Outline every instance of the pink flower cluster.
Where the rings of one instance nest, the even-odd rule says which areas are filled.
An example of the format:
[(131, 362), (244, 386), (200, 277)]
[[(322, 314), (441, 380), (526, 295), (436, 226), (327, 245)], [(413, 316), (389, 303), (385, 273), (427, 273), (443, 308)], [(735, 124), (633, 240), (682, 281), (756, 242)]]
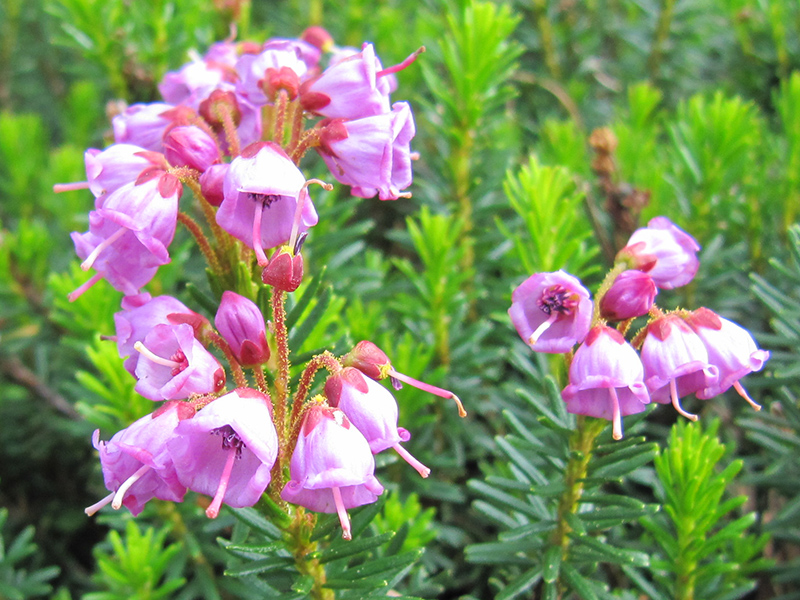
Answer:
[[(269, 486), (280, 448), (272, 400), (265, 392), (243, 386), (221, 396), (218, 363), (194, 336), (188, 321), (199, 322), (201, 337), (209, 337), (210, 325), (173, 298), (141, 298), (116, 315), (118, 348), (123, 357), (134, 348), (140, 354), (125, 366), (140, 380), (136, 388), (148, 398), (169, 401), (103, 443), (97, 430), (92, 441), (100, 456), (106, 488), (111, 493), (85, 510), (90, 515), (109, 503), (115, 510), (125, 506), (136, 516), (151, 498), (180, 502), (188, 490), (213, 497), (205, 513), (215, 519), (223, 503), (233, 507), (253, 506)], [(411, 439), (408, 430), (398, 427), (398, 405), (393, 395), (374, 378), (399, 377), (435, 394), (457, 398), (450, 393), (395, 372), (385, 354), (369, 341), (359, 343), (332, 372), (325, 385), (325, 394), (305, 406), (297, 421), (290, 466), (290, 479), (279, 492), (282, 500), (319, 512), (338, 513), (345, 538), (350, 539), (350, 525), (346, 510), (376, 501), (384, 489), (375, 477), (374, 455), (391, 447), (425, 478), (431, 472), (400, 444)], [(263, 317), (251, 301), (227, 291), (214, 322), (234, 354), (266, 363), (270, 352), (265, 340)], [(171, 362), (184, 355), (186, 367), (163, 365), (159, 356), (142, 345), (141, 338), (158, 351), (171, 344)], [(183, 376), (189, 370), (195, 377)]]
[(319, 27), (310, 29), (299, 39), (273, 38), (262, 44), (221, 42), (176, 71), (168, 73), (158, 87), (165, 102), (132, 105), (113, 118), (114, 144), (104, 150), (90, 149), (85, 152), (86, 182), (55, 185), (56, 191), (88, 188), (96, 197), (87, 232), (71, 234), (84, 270), (94, 269), (94, 275), (69, 296), (72, 301), (102, 278), (127, 295), (135, 295), (170, 258), (168, 249), (175, 232), (184, 183), (213, 208), (217, 226), (252, 249), (261, 267), (268, 267), (267, 250), (285, 246), (280, 263), (264, 274), (270, 284), (295, 289), (302, 277), (302, 259), (295, 261), (305, 232), (319, 220), (306, 187), (317, 180), (307, 181), (297, 165), (309, 149), (316, 149), (336, 180), (351, 187), (352, 195), (392, 200), (411, 195), (403, 191), (412, 183), (414, 120), (407, 102), (390, 102), (395, 73), (413, 62), (419, 51), (395, 67), (384, 68), (370, 43), (359, 49), (335, 48), (329, 35)]
[[(752, 337), (745, 329), (704, 307), (693, 311), (678, 310), (665, 314), (653, 304), (657, 288), (671, 289), (690, 283), (700, 266), (696, 254), (699, 248), (695, 240), (664, 217), (656, 217), (644, 228), (637, 230), (617, 256), (617, 265), (601, 288), (599, 306), (594, 306), (589, 293), (576, 277), (564, 272), (536, 273), (514, 290), (509, 315), (520, 336), (535, 352), (570, 353), (578, 343), (569, 367), (569, 383), (561, 393), (570, 413), (611, 420), (614, 439), (622, 438), (622, 416), (641, 413), (651, 401), (673, 405), (679, 413), (694, 421), (698, 417), (682, 409), (679, 398), (692, 394), (703, 400), (719, 395), (732, 387), (756, 409), (760, 409), (738, 381), (748, 373), (759, 371), (769, 357), (769, 352), (758, 349)], [(629, 344), (624, 335), (633, 318), (650, 314), (651, 319)], [(608, 326), (606, 321), (621, 321), (617, 329)]]
[[(308, 190), (310, 184), (330, 185), (304, 176), (298, 165), (309, 149), (316, 149), (336, 180), (351, 187), (352, 195), (392, 200), (411, 195), (404, 191), (412, 182), (414, 122), (408, 103), (390, 101), (397, 72), (412, 63), (422, 48), (397, 66), (384, 68), (370, 43), (360, 49), (336, 48), (326, 31), (314, 26), (297, 39), (272, 38), (263, 44), (220, 42), (178, 70), (167, 74), (159, 86), (164, 102), (132, 105), (112, 119), (115, 143), (104, 150), (90, 149), (85, 152), (86, 182), (56, 185), (55, 191), (89, 189), (95, 198), (87, 232), (71, 234), (84, 271), (96, 272), (68, 297), (75, 300), (102, 278), (126, 295), (115, 318), (117, 350), (140, 395), (165, 404), (103, 442), (94, 434), (109, 495), (85, 510), (90, 515), (107, 504), (138, 514), (151, 498), (180, 502), (188, 490), (212, 497), (206, 515), (216, 518), (223, 503), (233, 507), (253, 506), (267, 490), (273, 499), (339, 515), (345, 538), (351, 537), (347, 509), (375, 501), (384, 489), (374, 475), (374, 454), (391, 448), (426, 478), (430, 471), (402, 446), (411, 435), (398, 425), (398, 406), (392, 394), (377, 381), (389, 376), (397, 389), (402, 381), (456, 401), (463, 416), (463, 408), (454, 394), (395, 372), (385, 354), (368, 341), (360, 344), (340, 361), (327, 351), (311, 359), (293, 400), (289, 398), (289, 353), (283, 293), (295, 291), (303, 279), (302, 242), (319, 219)], [(272, 287), (273, 321), (269, 328), (259, 307), (252, 300), (230, 290), (223, 291), (213, 324), (171, 296), (153, 296), (141, 290), (170, 259), (169, 249), (179, 221), (191, 232), (207, 261), (215, 282), (252, 288), (248, 273), (261, 267), (263, 283)], [(212, 235), (207, 235), (186, 211), (178, 212), (184, 188), (192, 190)], [(324, 394), (307, 399), (314, 373), (322, 367), (330, 371)], [(214, 353), (223, 354), (237, 387), (228, 392), (226, 369)], [(271, 397), (264, 367), (276, 372), (275, 397)], [(283, 481), (286, 466), (291, 479)]]

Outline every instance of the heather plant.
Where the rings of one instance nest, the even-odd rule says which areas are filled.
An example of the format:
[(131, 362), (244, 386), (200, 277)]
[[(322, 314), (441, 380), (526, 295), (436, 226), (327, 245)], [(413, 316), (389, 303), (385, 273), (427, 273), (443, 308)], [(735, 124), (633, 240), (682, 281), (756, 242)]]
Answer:
[(798, 598), (797, 387), (798, 183), (800, 12), (793, 1), (600, 2), (389, 1), (311, 2), (55, 0), (27, 4), (14, 0), (0, 6), (0, 198), (0, 596), (11, 598), (605, 598)]

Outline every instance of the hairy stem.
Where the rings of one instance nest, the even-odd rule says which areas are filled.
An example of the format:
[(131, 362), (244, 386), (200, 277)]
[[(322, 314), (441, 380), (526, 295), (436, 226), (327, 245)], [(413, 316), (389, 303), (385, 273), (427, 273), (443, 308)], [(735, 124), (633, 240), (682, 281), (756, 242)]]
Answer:
[(196, 241), (207, 262), (214, 273), (221, 274), (221, 267), (217, 256), (205, 235), (199, 226), (191, 217), (184, 213), (178, 212), (178, 221), (183, 224), (192, 235)]

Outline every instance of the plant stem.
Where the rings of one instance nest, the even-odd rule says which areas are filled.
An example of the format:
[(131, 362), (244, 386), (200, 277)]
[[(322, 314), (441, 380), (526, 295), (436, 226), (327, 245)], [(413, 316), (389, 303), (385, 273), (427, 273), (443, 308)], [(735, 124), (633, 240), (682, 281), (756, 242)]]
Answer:
[(300, 574), (311, 576), (314, 582), (310, 595), (315, 600), (334, 600), (334, 590), (323, 587), (326, 582), (326, 575), (324, 567), (317, 558), (306, 558), (317, 550), (317, 543), (310, 540), (316, 521), (315, 515), (307, 513), (304, 508), (297, 506), (291, 523), (287, 529), (285, 539), (295, 558), (295, 565)]
[(286, 411), (288, 399), (290, 368), (288, 337), (286, 326), (285, 293), (273, 287), (271, 291), (271, 301), (273, 317), (273, 329), (277, 347), (278, 375), (275, 381), (276, 392), (275, 413), (275, 421), (278, 432), (281, 447), (284, 447), (286, 428)]
[(659, 16), (655, 37), (650, 55), (647, 62), (647, 69), (649, 73), (651, 81), (655, 81), (658, 77), (664, 46), (669, 36), (673, 13), (675, 0), (663, 0)]
[(184, 213), (178, 212), (178, 221), (183, 224), (195, 239), (204, 257), (214, 273), (219, 274), (221, 273), (220, 263), (217, 256), (206, 237), (199, 226), (191, 217)]
[(327, 350), (321, 354), (314, 356), (308, 363), (301, 377), (297, 392), (294, 398), (292, 411), (290, 419), (290, 426), (293, 427), (298, 418), (301, 413), (303, 405), (313, 382), (316, 372), (322, 368), (326, 368), (331, 374), (340, 371), (342, 367), (338, 360)]
[(569, 550), (570, 541), (569, 534), (572, 530), (567, 521), (567, 517), (576, 513), (581, 495), (584, 489), (583, 481), (586, 477), (589, 463), (591, 458), (595, 440), (607, 425), (606, 420), (578, 416), (576, 429), (572, 435), (569, 442), (570, 456), (565, 472), (565, 489), (559, 501), (557, 517), (557, 525), (553, 535), (552, 542), (562, 548), (562, 563), (566, 560)]

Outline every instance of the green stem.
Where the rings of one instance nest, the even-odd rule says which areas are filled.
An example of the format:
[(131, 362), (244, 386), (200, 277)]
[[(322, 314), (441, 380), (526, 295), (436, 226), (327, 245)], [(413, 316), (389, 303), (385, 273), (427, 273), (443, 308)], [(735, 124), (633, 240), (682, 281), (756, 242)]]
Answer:
[(647, 67), (651, 80), (655, 81), (658, 77), (661, 61), (663, 57), (663, 48), (669, 36), (674, 8), (675, 0), (664, 0), (660, 10), (656, 33), (650, 55), (647, 62)]
[(534, 0), (534, 13), (539, 32), (541, 39), (542, 48), (545, 58), (545, 63), (551, 76), (557, 80), (561, 80), (561, 72), (554, 41), (553, 28), (547, 14), (547, 0)]
[(551, 541), (562, 549), (562, 562), (567, 558), (570, 542), (569, 534), (572, 530), (567, 521), (568, 517), (575, 514), (584, 489), (583, 481), (586, 477), (595, 441), (607, 424), (605, 420), (582, 416), (578, 416), (576, 429), (571, 436), (569, 445), (570, 456), (565, 473), (565, 489), (559, 501), (557, 516), (557, 525)]
[(310, 595), (313, 600), (334, 600), (334, 590), (323, 587), (326, 582), (326, 575), (324, 567), (317, 558), (309, 558), (317, 549), (317, 543), (310, 540), (316, 521), (315, 515), (306, 512), (303, 507), (296, 507), (290, 526), (285, 531), (285, 539), (295, 558), (295, 565), (300, 574), (310, 576), (314, 582)]

